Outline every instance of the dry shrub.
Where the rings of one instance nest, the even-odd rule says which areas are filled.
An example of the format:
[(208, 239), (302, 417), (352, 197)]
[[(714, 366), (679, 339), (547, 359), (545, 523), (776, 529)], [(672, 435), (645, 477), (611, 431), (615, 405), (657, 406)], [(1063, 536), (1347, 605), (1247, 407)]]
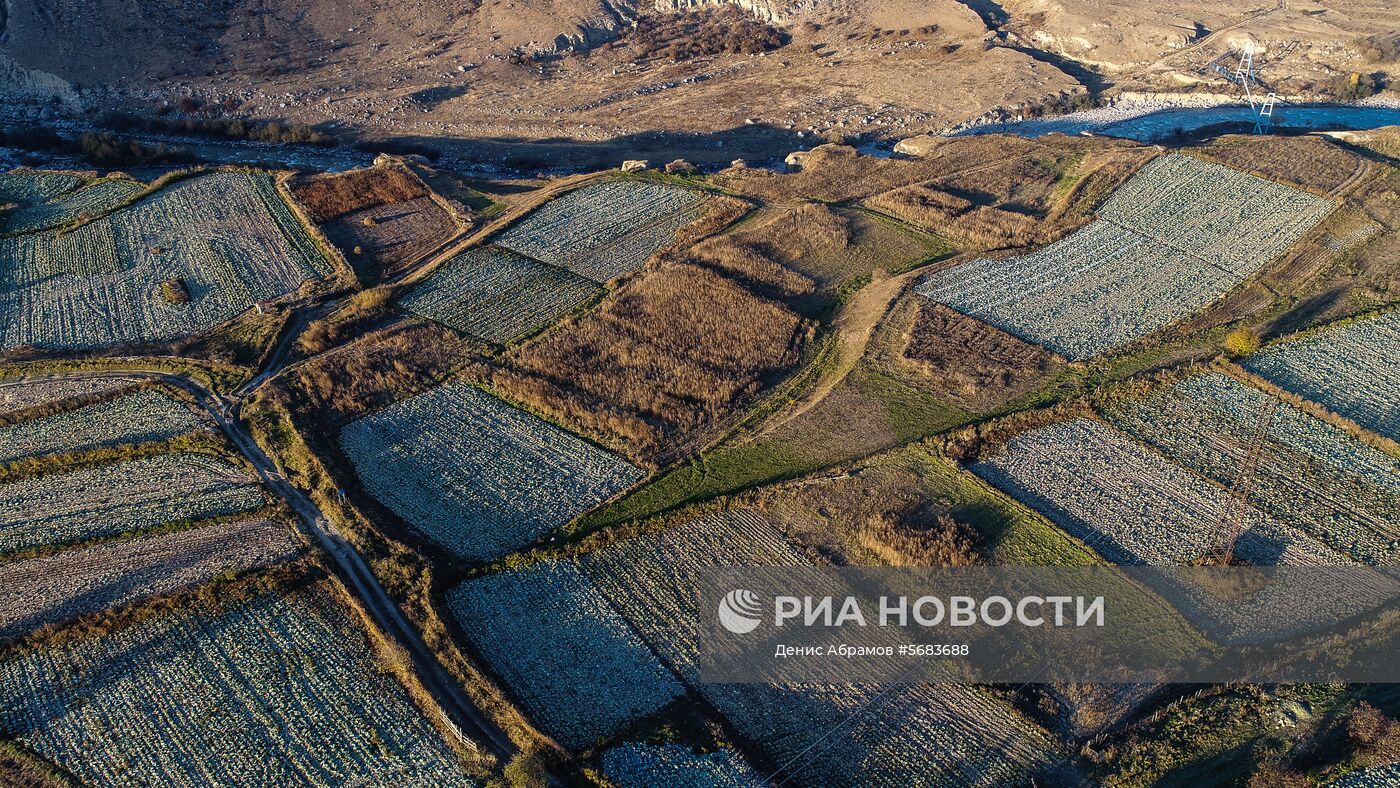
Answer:
[(921, 297), (917, 297), (918, 310), (904, 352), (904, 358), (913, 363), (932, 380), (935, 393), (941, 397), (976, 410), (988, 409), (1024, 393), (1062, 363), (1052, 353), (991, 326)]
[(1274, 761), (1267, 761), (1257, 767), (1246, 784), (1247, 788), (1308, 788), (1314, 784), (1306, 775), (1295, 772)]
[(858, 543), (891, 566), (943, 566), (960, 567), (973, 566), (983, 561), (977, 546), (977, 535), (971, 528), (945, 513), (939, 513), (925, 524), (915, 524), (891, 514), (880, 514), (870, 518), (858, 535)]
[(728, 53), (739, 54), (756, 54), (776, 49), (788, 42), (786, 35), (732, 6), (719, 9), (687, 13), (649, 15), (641, 17), (627, 42), (637, 51), (636, 59), (659, 58), (679, 62), (701, 57)]
[(513, 353), (505, 365), (494, 373), (494, 383), (507, 395), (549, 414), (613, 438), (638, 455), (654, 455), (671, 439), (693, 434), (729, 414), (758, 391), (771, 376), (795, 365), (815, 326), (780, 303), (761, 296), (711, 270), (687, 263), (666, 263), (629, 284), (593, 312), (573, 320)]
[(430, 194), (423, 182), (405, 168), (398, 166), (381, 166), (339, 173), (317, 175), (295, 181), (290, 186), (293, 193), (307, 210), (312, 220), (318, 223), (325, 223), (354, 212), (385, 205), (390, 205), (426, 197)]
[(1400, 724), (1369, 703), (1362, 702), (1348, 714), (1346, 722), (1347, 741), (1354, 751), (1354, 759), (1362, 766), (1386, 764), (1400, 761)]

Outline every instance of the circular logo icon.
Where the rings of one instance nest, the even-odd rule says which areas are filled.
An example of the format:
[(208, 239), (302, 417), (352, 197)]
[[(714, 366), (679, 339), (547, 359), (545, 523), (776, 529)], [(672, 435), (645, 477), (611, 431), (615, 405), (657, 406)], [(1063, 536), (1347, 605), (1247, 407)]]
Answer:
[(744, 589), (736, 589), (725, 595), (721, 600), (718, 607), (718, 617), (723, 627), (734, 634), (747, 634), (757, 628), (761, 622), (761, 608), (758, 597), (755, 593)]

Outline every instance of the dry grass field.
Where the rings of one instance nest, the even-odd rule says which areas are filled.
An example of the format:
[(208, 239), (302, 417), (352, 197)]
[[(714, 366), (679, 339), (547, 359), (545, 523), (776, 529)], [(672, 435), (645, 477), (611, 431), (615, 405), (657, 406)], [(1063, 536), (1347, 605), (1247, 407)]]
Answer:
[(618, 443), (634, 456), (649, 457), (725, 417), (777, 376), (794, 366), (813, 329), (812, 324), (784, 306), (708, 269), (685, 263), (667, 263), (623, 287), (595, 311), (569, 321), (510, 354), (504, 366), (493, 373), (493, 382), (511, 398)]

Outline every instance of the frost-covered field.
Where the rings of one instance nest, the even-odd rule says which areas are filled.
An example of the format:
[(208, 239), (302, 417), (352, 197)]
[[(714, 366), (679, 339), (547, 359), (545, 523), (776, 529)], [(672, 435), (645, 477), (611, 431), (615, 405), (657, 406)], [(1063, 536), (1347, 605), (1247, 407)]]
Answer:
[(601, 757), (603, 773), (619, 788), (655, 788), (659, 786), (672, 786), (676, 788), (757, 788), (765, 782), (732, 748), (698, 755), (688, 747), (674, 744), (654, 744), (626, 743), (605, 751)]
[(1400, 440), (1400, 378), (1395, 370), (1400, 356), (1400, 311), (1390, 311), (1375, 317), (1355, 321), (1306, 336), (1272, 345), (1244, 360), (1245, 368), (1285, 389), (1324, 406), (1330, 410), (1391, 439)]
[(0, 386), (0, 415), (9, 414), (45, 403), (100, 393), (132, 385), (135, 380), (113, 379), (56, 379), (43, 381), (25, 382), (7, 382)]
[[(1116, 564), (1185, 564), (1208, 553), (1230, 499), (1228, 492), (1200, 478), (1103, 423), (1080, 418), (1035, 429), (1012, 438), (1001, 452), (971, 467), (973, 471), (1027, 505), (1038, 510)], [(1340, 556), (1312, 538), (1275, 522), (1253, 507), (1244, 509), (1245, 532), (1235, 552), (1254, 563), (1305, 565), (1341, 563)]]
[(614, 455), (464, 383), (451, 382), (348, 425), (340, 434), (340, 443), (368, 491), (400, 517), (459, 556), (488, 561), (523, 546), (627, 488), (642, 477), (642, 471)]
[(584, 187), (546, 204), (498, 237), (497, 244), (600, 283), (640, 268), (656, 250), (673, 241), (678, 229), (695, 219), (706, 198), (699, 192), (661, 184), (636, 181), (619, 181)]
[[(710, 566), (795, 566), (807, 563), (761, 516), (746, 510), (712, 515), (671, 530), (615, 544), (579, 559), (581, 567), (659, 656), (727, 718), (738, 732), (761, 749), (771, 762), (795, 764), (788, 774), (800, 784), (880, 786), (943, 786), (996, 785), (1018, 782), (1028, 769), (1050, 758), (1054, 747), (1042, 731), (998, 699), (974, 687), (948, 684), (877, 688), (846, 685), (775, 686), (710, 684), (698, 682), (699, 595), (701, 571)], [(828, 731), (840, 728), (841, 736), (823, 740)]]
[[(296, 289), (302, 282), (328, 275), (331, 269), (278, 194), (270, 176), (261, 173), (221, 172), (180, 181), (141, 201), (58, 237), (44, 232), (0, 240), (0, 349), (29, 345), (72, 350), (166, 341), (200, 333), (249, 309), (258, 301), (276, 298)], [(192, 297), (187, 304), (170, 304), (160, 294), (161, 281), (180, 279)]]
[(1156, 159), (1121, 187), (1102, 208), (1098, 221), (1032, 254), (1016, 257), (976, 260), (931, 275), (916, 288), (918, 293), (1075, 360), (1083, 360), (1152, 333), (1204, 307), (1277, 257), (1326, 215), (1332, 204), (1315, 196), (1221, 166), (1178, 154)]
[(467, 251), (455, 257), (412, 291), (402, 302), (403, 307), (413, 313), (492, 342), (503, 344), (548, 325), (597, 294), (600, 290), (595, 284), (572, 273), (545, 265), (511, 251), (496, 247), (486, 247)]
[[(1258, 462), (1251, 491), (1251, 503), (1284, 524), (1307, 532), (1353, 560), (1374, 564), (1396, 564), (1395, 534), (1400, 533), (1400, 462), (1358, 441), (1349, 434), (1287, 404), (1277, 404)], [(1188, 379), (1164, 391), (1108, 409), (1104, 415), (1110, 422), (1151, 444), (1177, 462), (1226, 486), (1233, 485), (1254, 439), (1258, 414), (1270, 397), (1223, 374), (1211, 373)]]
[(25, 169), (18, 169), (0, 174), (0, 205), (8, 204), (27, 205), (49, 201), (78, 187), (82, 180), (75, 174), (63, 172), (49, 172)]
[(591, 744), (600, 737), (614, 734), (633, 721), (659, 710), (686, 691), (572, 562), (543, 561), (518, 570), (508, 570), (467, 581), (447, 594), (448, 605), (471, 643), (521, 703), (534, 722), (563, 745), (575, 750)]
[(201, 584), (228, 572), (239, 573), (294, 556), (301, 547), (288, 524), (270, 520), (250, 520), (233, 523), (218, 523), (185, 530), (105, 543), (0, 565), (0, 637), (11, 637), (46, 625)]
[(71, 772), (85, 784), (109, 786), (190, 785), (467, 785), (452, 751), (413, 703), (394, 675), (379, 668), (366, 632), (325, 582), (289, 593), (264, 594), (220, 608), (204, 602), (107, 633), (21, 653), (0, 662), (0, 731)]
[(13, 234), (30, 233), (54, 229), (85, 216), (91, 217), (106, 213), (142, 192), (146, 187), (142, 183), (126, 180), (111, 180), (99, 182), (60, 196), (47, 202), (19, 208), (0, 217), (0, 233)]
[(0, 463), (54, 453), (74, 453), (112, 445), (141, 443), (169, 439), (186, 433), (211, 427), (207, 420), (186, 405), (159, 391), (145, 390), (112, 400), (22, 422), (0, 428)]
[(149, 528), (189, 519), (213, 517), (258, 508), (266, 503), (263, 492), (251, 475), (222, 460), (203, 455), (177, 454), (156, 456), (72, 472), (0, 484), (0, 554), (41, 546), (84, 540)]

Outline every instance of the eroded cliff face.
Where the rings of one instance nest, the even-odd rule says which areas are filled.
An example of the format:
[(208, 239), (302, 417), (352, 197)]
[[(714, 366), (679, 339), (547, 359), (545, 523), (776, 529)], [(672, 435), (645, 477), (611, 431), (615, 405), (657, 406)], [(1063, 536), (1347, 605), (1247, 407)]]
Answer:
[(81, 109), (81, 102), (77, 92), (70, 83), (55, 75), (43, 71), (25, 68), (0, 51), (0, 94), (24, 101), (43, 103), (56, 103), (65, 110), (76, 111)]
[(786, 23), (799, 14), (817, 7), (821, 4), (821, 0), (655, 0), (654, 7), (659, 12), (677, 13), (712, 6), (734, 5), (763, 21), (775, 24)]

